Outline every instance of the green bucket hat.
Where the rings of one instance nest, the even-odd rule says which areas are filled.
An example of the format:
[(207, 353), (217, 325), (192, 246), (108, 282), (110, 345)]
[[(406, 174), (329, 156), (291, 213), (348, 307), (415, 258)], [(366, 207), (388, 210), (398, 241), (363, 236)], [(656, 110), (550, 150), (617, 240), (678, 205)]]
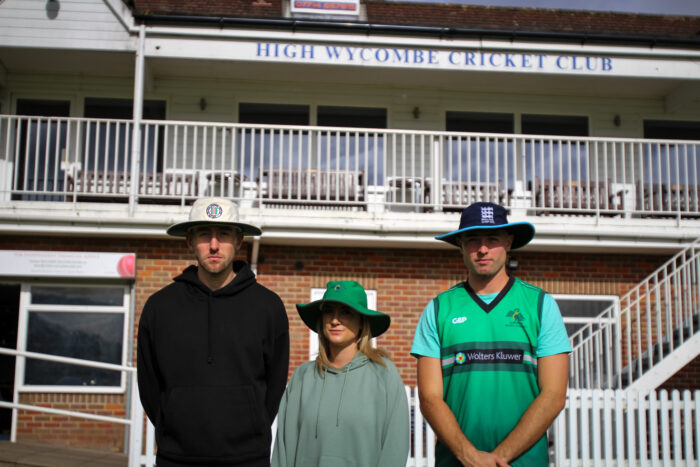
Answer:
[(390, 324), (390, 317), (383, 313), (376, 311), (367, 308), (367, 296), (363, 287), (356, 281), (328, 281), (327, 288), (322, 299), (306, 304), (296, 304), (297, 310), (302, 320), (309, 328), (315, 332), (317, 331), (317, 324), (321, 314), (321, 306), (325, 303), (337, 303), (345, 305), (368, 318), (370, 325), (370, 330), (372, 337), (377, 337), (386, 331)]

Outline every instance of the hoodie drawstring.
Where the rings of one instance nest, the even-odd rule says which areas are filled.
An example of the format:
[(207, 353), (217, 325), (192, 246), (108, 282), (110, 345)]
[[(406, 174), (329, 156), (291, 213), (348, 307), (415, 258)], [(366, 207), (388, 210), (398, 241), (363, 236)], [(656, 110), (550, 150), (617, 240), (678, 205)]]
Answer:
[(321, 405), (325, 388), (326, 376), (326, 369), (324, 365), (323, 380), (321, 392), (319, 399), (317, 413), (315, 432), (315, 437), (317, 440), (318, 436), (318, 430), (320, 415)]
[(338, 405), (337, 415), (336, 426), (337, 427), (339, 426), (340, 416), (343, 398), (344, 390), (346, 386), (347, 378), (351, 363), (349, 363), (346, 368), (345, 372), (344, 373), (344, 378), (343, 385), (341, 390), (340, 399)]
[(211, 332), (212, 334), (212, 296), (213, 295), (209, 294), (207, 302), (207, 364), (213, 364), (212, 339)]

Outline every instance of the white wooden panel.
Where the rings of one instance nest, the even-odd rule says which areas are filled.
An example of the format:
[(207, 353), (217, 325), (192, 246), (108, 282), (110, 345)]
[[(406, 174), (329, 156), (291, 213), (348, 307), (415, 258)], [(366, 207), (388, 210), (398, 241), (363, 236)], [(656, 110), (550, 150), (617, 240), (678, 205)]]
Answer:
[(0, 41), (6, 44), (39, 47), (50, 47), (71, 46), (82, 49), (99, 49), (112, 46), (118, 48), (131, 42), (130, 36), (124, 25), (102, 0), (63, 0), (59, 2), (48, 2), (41, 0), (5, 0), (0, 6)]

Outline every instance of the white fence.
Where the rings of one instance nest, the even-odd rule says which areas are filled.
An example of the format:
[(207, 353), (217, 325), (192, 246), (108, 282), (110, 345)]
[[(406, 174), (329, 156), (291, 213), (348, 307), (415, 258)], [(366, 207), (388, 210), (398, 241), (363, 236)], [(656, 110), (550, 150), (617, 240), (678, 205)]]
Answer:
[[(569, 390), (565, 408), (556, 419), (550, 431), (551, 455), (550, 464), (556, 467), (615, 466), (682, 467), (698, 466), (700, 442), (700, 391), (674, 391), (644, 392), (601, 390)], [(435, 434), (420, 414), (417, 388), (405, 387), (409, 403), (411, 430), (411, 447), (406, 467), (433, 467), (435, 463)], [(153, 428), (150, 424), (146, 439), (148, 447), (142, 459), (144, 467), (155, 466)], [(276, 430), (276, 423), (273, 427), (273, 435)]]
[(673, 391), (645, 392), (602, 390), (569, 390), (566, 407), (554, 423), (554, 465), (558, 466), (698, 466), (700, 439), (700, 391)]
[[(587, 390), (569, 389), (565, 408), (553, 423), (551, 441), (553, 449), (552, 464), (558, 467), (575, 466), (698, 466), (700, 443), (700, 391), (645, 392), (602, 390)], [(35, 411), (121, 424), (130, 427), (126, 449), (129, 467), (152, 467), (155, 463), (154, 427), (148, 422), (145, 440), (143, 434), (144, 415), (139, 401), (135, 368), (0, 348), (0, 354), (26, 358), (32, 358), (126, 372), (129, 376), (126, 417), (120, 418), (19, 403), (16, 396), (13, 402), (0, 402), (0, 408)], [(411, 450), (406, 467), (430, 467), (434, 465), (435, 434), (424, 421), (419, 409), (417, 388), (406, 387), (411, 421)]]
[(375, 204), (388, 209), (427, 211), (459, 210), (475, 201), (491, 201), (536, 214), (573, 214), (613, 216), (700, 217), (700, 141), (682, 141), (442, 132), (300, 126), (283, 126), (146, 120), (135, 126), (131, 120), (31, 117), (0, 114), (0, 198), (21, 200), (186, 203), (200, 196), (225, 196), (261, 206), (280, 204), (314, 209), (323, 206), (370, 210)]

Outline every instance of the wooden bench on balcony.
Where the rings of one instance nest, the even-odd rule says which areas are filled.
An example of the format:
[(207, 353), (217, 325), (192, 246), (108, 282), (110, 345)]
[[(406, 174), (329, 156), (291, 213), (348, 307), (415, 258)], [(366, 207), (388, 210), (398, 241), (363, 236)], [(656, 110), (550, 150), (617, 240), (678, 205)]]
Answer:
[[(76, 170), (67, 176), (67, 183), (68, 200), (73, 202), (73, 195), (76, 201), (101, 202), (126, 202), (130, 193), (131, 185), (131, 177), (128, 171)], [(181, 171), (166, 173), (160, 172), (154, 173), (138, 174), (138, 194), (139, 202), (155, 204), (166, 204), (179, 203), (183, 197), (190, 202), (199, 197), (199, 177), (197, 172), (191, 171)]]
[(534, 179), (534, 205), (538, 210), (538, 214), (594, 215), (597, 213), (613, 215), (619, 215), (623, 209), (619, 202), (621, 194), (613, 191), (610, 183), (602, 181), (552, 180), (544, 180)]
[(266, 205), (329, 206), (366, 208), (366, 184), (364, 171), (313, 169), (264, 169), (259, 182), (262, 202)]

